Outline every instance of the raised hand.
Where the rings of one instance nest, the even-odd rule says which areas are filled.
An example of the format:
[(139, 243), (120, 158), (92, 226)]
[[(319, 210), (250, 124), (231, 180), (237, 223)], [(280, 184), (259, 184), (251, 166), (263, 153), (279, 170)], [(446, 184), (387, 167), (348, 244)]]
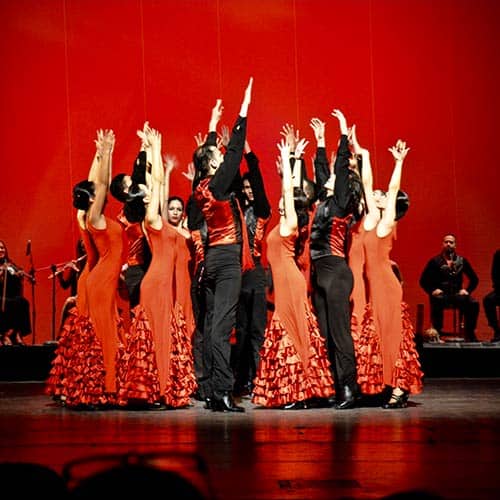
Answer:
[(294, 126), (289, 124), (285, 124), (282, 129), (280, 133), (284, 138), (289, 145), (291, 149), (291, 151), (295, 151), (295, 147), (299, 140), (299, 131), (294, 131)]
[(343, 113), (338, 109), (334, 109), (331, 114), (338, 119), (341, 133), (343, 135), (348, 135), (349, 131), (348, 132), (347, 122), (345, 117)]
[(393, 156), (396, 161), (400, 161), (402, 162), (405, 158), (410, 149), (410, 148), (406, 146), (406, 142), (399, 139), (398, 139), (395, 146), (393, 146), (387, 149), (392, 153)]
[(187, 167), (187, 171), (181, 173), (185, 177), (191, 182), (194, 180), (195, 172), (195, 168), (193, 162), (190, 162)]
[(325, 122), (322, 121), (318, 118), (312, 118), (310, 122), (310, 125), (314, 132), (317, 142), (321, 142), (324, 141), (325, 137)]
[(163, 154), (163, 162), (164, 168), (166, 173), (169, 174), (171, 173), (178, 163), (178, 162), (175, 156), (167, 154)]
[(218, 123), (221, 119), (224, 108), (222, 104), (222, 100), (221, 99), (217, 99), (215, 105), (212, 110), (211, 121), (212, 122)]
[(245, 90), (243, 99), (239, 115), (242, 117), (246, 117), (248, 112), (248, 107), (251, 101), (252, 91), (253, 81), (253, 77), (250, 77), (249, 82)]
[(221, 127), (221, 132), (218, 136), (219, 139), (224, 147), (227, 147), (229, 143), (230, 139), (230, 133), (229, 128), (226, 124)]
[(207, 134), (203, 135), (202, 136), (201, 132), (198, 132), (194, 137), (197, 147), (199, 147), (203, 145), (206, 142), (207, 138)]
[(286, 140), (282, 139), (277, 145), (278, 148), (281, 154), (281, 156), (282, 162), (284, 158), (289, 158), (290, 152), (290, 146), (287, 142)]
[(295, 151), (295, 157), (297, 158), (301, 158), (304, 152), (306, 146), (308, 145), (309, 141), (308, 141), (304, 138), (303, 138), (299, 140), (300, 141), (296, 144)]

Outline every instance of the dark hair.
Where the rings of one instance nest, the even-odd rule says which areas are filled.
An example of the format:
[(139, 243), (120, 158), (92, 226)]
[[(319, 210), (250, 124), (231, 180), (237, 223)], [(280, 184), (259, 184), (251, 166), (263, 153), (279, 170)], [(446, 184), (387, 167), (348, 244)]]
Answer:
[(196, 171), (195, 176), (193, 180), (193, 189), (198, 185), (201, 180), (207, 176), (209, 169), (209, 163), (212, 157), (213, 150), (211, 148), (216, 147), (213, 145), (203, 144), (196, 149), (193, 154), (193, 163), (195, 167)]
[(126, 197), (123, 209), (123, 212), (127, 220), (132, 223), (137, 222), (141, 222), (144, 220), (146, 213), (146, 208), (144, 202), (145, 193), (138, 184), (132, 184), (129, 188), (128, 193), (125, 193)]
[(353, 171), (350, 171), (348, 177), (348, 188), (351, 195), (347, 206), (347, 210), (354, 215), (356, 221), (360, 219), (363, 215), (364, 209), (360, 208), (360, 204), (363, 199), (364, 201), (364, 190), (363, 185), (361, 179), (357, 173)]
[(73, 188), (72, 197), (73, 195), (73, 207), (78, 209), (87, 211), (89, 209), (90, 203), (91, 198), (95, 196), (95, 186), (93, 182), (88, 180), (84, 180), (76, 184)]
[(174, 195), (169, 197), (167, 202), (167, 206), (169, 205), (171, 201), (175, 201), (175, 200), (180, 202), (182, 206), (183, 211), (185, 207), (184, 201), (181, 197), (177, 196)]
[(396, 213), (395, 220), (397, 221), (403, 217), (407, 212), (410, 205), (410, 202), (408, 194), (406, 192), (399, 190), (397, 195), (396, 202)]
[(127, 200), (127, 195), (124, 191), (125, 186), (124, 185), (124, 179), (126, 174), (122, 173), (118, 173), (120, 174), (115, 175), (112, 180), (110, 184), (110, 192), (113, 197), (119, 201), (123, 203)]
[(309, 235), (309, 219), (310, 201), (303, 189), (299, 187), (294, 187), (294, 206), (297, 216), (299, 235), (295, 245), (295, 257), (297, 258), (301, 256), (304, 250), (306, 241)]

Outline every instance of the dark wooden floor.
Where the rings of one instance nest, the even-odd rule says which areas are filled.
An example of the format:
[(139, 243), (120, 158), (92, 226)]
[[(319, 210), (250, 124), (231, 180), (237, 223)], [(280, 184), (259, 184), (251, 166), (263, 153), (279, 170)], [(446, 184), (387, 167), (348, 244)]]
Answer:
[(199, 401), (192, 408), (165, 412), (121, 411), (77, 412), (59, 407), (43, 393), (43, 382), (0, 382), (0, 461), (18, 461), (39, 463), (61, 471), (64, 464), (73, 459), (100, 453), (137, 451), (141, 452), (199, 452), (208, 464), (210, 480), (218, 500), (257, 499), (376, 499), (401, 490), (419, 489), (438, 494), (447, 499), (492, 499), (500, 497), (500, 378), (464, 379), (426, 378), (424, 393), (411, 398), (409, 408), (402, 410), (384, 410), (378, 407), (365, 407), (347, 411), (324, 409), (292, 411), (256, 409), (249, 401), (242, 402), (247, 410), (245, 414), (221, 414), (207, 411)]

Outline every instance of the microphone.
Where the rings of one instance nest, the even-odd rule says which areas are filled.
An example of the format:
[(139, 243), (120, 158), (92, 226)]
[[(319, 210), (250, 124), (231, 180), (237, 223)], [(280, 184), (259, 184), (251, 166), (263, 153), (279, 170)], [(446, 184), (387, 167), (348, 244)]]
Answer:
[(32, 255), (31, 254), (31, 240), (29, 240), (27, 241), (26, 252), (26, 256)]

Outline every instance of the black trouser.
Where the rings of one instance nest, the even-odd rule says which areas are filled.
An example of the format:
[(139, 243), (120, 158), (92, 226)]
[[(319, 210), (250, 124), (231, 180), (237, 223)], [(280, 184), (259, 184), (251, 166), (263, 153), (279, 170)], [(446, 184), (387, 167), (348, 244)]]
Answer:
[(241, 388), (252, 381), (255, 377), (260, 358), (260, 351), (263, 341), (267, 318), (266, 283), (266, 275), (261, 263), (257, 261), (254, 269), (243, 273), (236, 323), (236, 344), (232, 347), (231, 363), (236, 380), (235, 386)]
[(13, 330), (13, 333), (18, 333), (23, 337), (28, 335), (32, 332), (31, 328), (30, 309), (30, 303), (24, 296), (18, 296), (14, 297), (5, 297), (5, 308), (3, 312), (0, 311), (0, 333), (5, 333), (11, 329)]
[(479, 303), (469, 295), (443, 295), (435, 296), (430, 295), (431, 318), (432, 326), (439, 332), (441, 332), (443, 327), (443, 315), (444, 309), (456, 307), (464, 316), (464, 326), (466, 336), (470, 339), (474, 339), (479, 311)]
[(143, 265), (132, 265), (126, 269), (124, 274), (124, 278), (128, 293), (130, 306), (131, 309), (139, 304), (140, 298), (140, 285), (145, 274), (145, 270)]
[(211, 391), (206, 395), (203, 391), (203, 384), (209, 377), (209, 368), (212, 366), (211, 357), (205, 361), (205, 356), (209, 353), (209, 349), (204, 349), (205, 343), (205, 321), (207, 312), (205, 301), (205, 262), (200, 262), (191, 283), (191, 297), (195, 322), (195, 330), (193, 336), (193, 355), (195, 375), (199, 385), (198, 393), (204, 399), (211, 396)]
[(231, 333), (236, 323), (236, 315), (241, 286), (241, 244), (221, 245), (208, 248), (205, 260), (206, 282), (206, 308), (204, 348), (205, 353), (204, 362), (211, 364), (208, 378), (203, 384), (203, 392), (208, 395), (211, 391), (215, 398), (222, 398), (224, 392), (233, 390), (234, 379), (230, 363), (230, 355), (231, 351), (230, 338)]
[(500, 335), (500, 330), (499, 323), (497, 313), (497, 308), (500, 304), (500, 293), (493, 291), (486, 295), (483, 299), (483, 305), (488, 324), (495, 331), (495, 335)]
[(330, 339), (328, 346), (334, 350), (330, 355), (337, 394), (342, 394), (341, 389), (347, 386), (352, 390), (357, 387), (356, 376), (356, 366), (353, 342), (351, 331), (350, 295), (353, 287), (353, 275), (344, 258), (336, 256), (327, 256), (313, 261), (313, 303), (316, 310), (320, 331), (325, 339)]

